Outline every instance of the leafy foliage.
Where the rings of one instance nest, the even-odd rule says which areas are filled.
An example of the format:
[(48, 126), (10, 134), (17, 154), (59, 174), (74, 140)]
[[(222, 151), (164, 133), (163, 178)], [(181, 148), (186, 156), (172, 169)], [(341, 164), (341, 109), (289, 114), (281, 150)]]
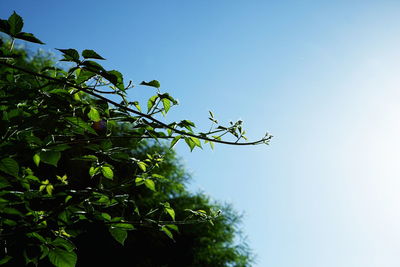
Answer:
[[(260, 140), (253, 142), (238, 142), (245, 138), (241, 120), (227, 126), (220, 126), (212, 113), (210, 119), (214, 126), (207, 132), (194, 132), (195, 124), (189, 120), (167, 123), (157, 118), (160, 114), (164, 115), (179, 102), (167, 93), (161, 93), (159, 81), (141, 82), (157, 91), (147, 102), (147, 113), (142, 112), (138, 101), (127, 101), (127, 90), (133, 87), (132, 82), (125, 84), (122, 74), (115, 70), (107, 70), (95, 60), (105, 59), (93, 50), (58, 49), (63, 55), (62, 61), (69, 62), (73, 66), (66, 70), (57, 68), (51, 60), (38, 56), (28, 58), (25, 49), (14, 49), (14, 40), (19, 39), (42, 44), (33, 34), (22, 32), (24, 23), (21, 17), (14, 12), (8, 20), (0, 20), (0, 31), (10, 36), (11, 42), (0, 42), (0, 152), (0, 241), (4, 250), (1, 255), (0, 264), (50, 264), (60, 267), (70, 267), (85, 261), (85, 254), (77, 255), (76, 245), (84, 250), (82, 236), (91, 229), (98, 229), (121, 244), (151, 240), (159, 242), (158, 249), (165, 250), (172, 241), (190, 237), (191, 242), (187, 248), (202, 247), (198, 252), (186, 251), (191, 255), (204, 254), (186, 261), (186, 266), (231, 266), (234, 262), (243, 267), (249, 256), (229, 246), (233, 239), (234, 228), (220, 220), (219, 214), (211, 210), (212, 205), (204, 196), (187, 194), (183, 185), (185, 173), (178, 166), (171, 150), (156, 144), (161, 140), (171, 140), (171, 147), (183, 138), (191, 150), (202, 147), (201, 141), (212, 144), (250, 145), (268, 143), (271, 138), (268, 134)], [(217, 235), (206, 242), (201, 241), (204, 232), (212, 234), (218, 224), (222, 228), (217, 232), (228, 234), (219, 243)], [(226, 258), (214, 258), (209, 245), (213, 243), (220, 245), (216, 250), (232, 256)], [(144, 260), (136, 266), (155, 266), (172, 262), (155, 262), (149, 265)], [(120, 97), (120, 103), (107, 98), (108, 93)], [(194, 262), (206, 259), (214, 261), (206, 264)], [(234, 139), (230, 141), (221, 138), (230, 134)], [(190, 234), (194, 228), (198, 228), (194, 234)]]

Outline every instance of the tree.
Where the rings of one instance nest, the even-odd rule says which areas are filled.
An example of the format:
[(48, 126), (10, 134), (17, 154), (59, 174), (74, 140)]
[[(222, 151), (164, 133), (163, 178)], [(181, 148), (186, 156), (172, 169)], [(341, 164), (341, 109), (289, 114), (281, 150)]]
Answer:
[[(0, 126), (0, 240), (4, 249), (0, 264), (15, 264), (20, 267), (22, 258), (26, 264), (50, 263), (59, 267), (75, 266), (77, 261), (76, 244), (84, 249), (83, 233), (95, 228), (97, 233), (103, 233), (104, 228), (119, 244), (130, 243), (133, 249), (138, 248), (131, 240), (144, 244), (147, 239), (159, 242), (159, 251), (171, 248), (158, 234), (163, 233), (165, 239), (175, 240), (176, 244), (188, 242), (200, 242), (205, 248), (218, 237), (211, 235), (220, 227), (227, 236), (219, 241), (220, 249), (227, 258), (214, 259), (206, 250), (199, 249), (195, 253), (202, 253), (216, 264), (232, 264), (241, 259), (246, 262), (246, 252), (242, 253), (226, 244), (233, 241), (234, 228), (230, 228), (226, 221), (219, 219), (217, 210), (206, 210), (213, 207), (204, 196), (187, 194), (184, 185), (184, 172), (177, 164), (165, 163), (174, 158), (172, 152), (156, 143), (170, 140), (170, 149), (180, 140), (184, 140), (191, 150), (205, 143), (220, 143), (234, 145), (250, 145), (268, 143), (271, 138), (269, 134), (256, 142), (240, 142), (245, 136), (241, 121), (231, 122), (229, 126), (220, 126), (210, 111), (210, 119), (215, 126), (207, 132), (194, 132), (195, 124), (188, 120), (166, 123), (159, 118), (160, 114), (165, 116), (173, 105), (177, 105), (177, 101), (167, 93), (161, 93), (159, 81), (142, 82), (141, 85), (155, 88), (157, 92), (147, 101), (147, 112), (142, 111), (139, 101), (128, 101), (126, 91), (133, 87), (132, 81), (125, 85), (122, 74), (115, 70), (107, 70), (97, 62), (105, 59), (92, 50), (58, 49), (69, 66), (66, 70), (55, 67), (52, 61), (39, 56), (30, 57), (25, 50), (15, 49), (14, 43), (16, 39), (42, 44), (33, 34), (22, 32), (23, 19), (15, 12), (6, 20), (0, 20), (0, 30), (12, 38), (9, 42), (0, 41), (0, 110), (2, 114)], [(171, 262), (143, 262), (139, 266), (152, 266), (174, 264)], [(120, 102), (109, 100), (108, 95), (120, 96)], [(222, 139), (226, 134), (235, 137), (232, 141)], [(209, 233), (208, 241), (201, 240), (204, 233)], [(184, 262), (197, 266), (193, 259)], [(127, 239), (129, 231), (133, 239)]]
[[(167, 151), (159, 170), (166, 177), (170, 177), (170, 181), (159, 186), (156, 195), (145, 196), (136, 192), (133, 187), (129, 193), (137, 196), (135, 200), (137, 205), (143, 210), (148, 211), (162, 203), (168, 203), (175, 208), (175, 218), (187, 218), (186, 222), (182, 221), (177, 225), (166, 224), (167, 229), (174, 234), (173, 240), (163, 232), (157, 231), (145, 224), (135, 226), (135, 231), (130, 231), (123, 247), (117, 242), (113, 241), (103, 224), (92, 224), (79, 228), (87, 228), (74, 242), (77, 246), (78, 260), (78, 266), (98, 265), (109, 266), (177, 266), (248, 266), (253, 258), (244, 241), (235, 242), (235, 238), (241, 237), (236, 230), (240, 219), (230, 206), (211, 203), (207, 197), (201, 194), (189, 194), (184, 186), (187, 179), (185, 172), (178, 163), (174, 152), (164, 147), (160, 147), (156, 145), (152, 145), (145, 148), (160, 152)], [(201, 222), (187, 217), (188, 210), (202, 213), (208, 211), (219, 212), (223, 215), (215, 217), (212, 224), (205, 221)], [(168, 215), (163, 218), (168, 220)]]

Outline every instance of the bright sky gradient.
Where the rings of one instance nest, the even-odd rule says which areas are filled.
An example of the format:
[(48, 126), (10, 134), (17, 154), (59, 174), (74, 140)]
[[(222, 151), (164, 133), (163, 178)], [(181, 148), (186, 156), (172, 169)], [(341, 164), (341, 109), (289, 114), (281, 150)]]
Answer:
[[(245, 214), (243, 228), (254, 251), (258, 255), (256, 267), (400, 267), (400, 106), (400, 1), (375, 1), (241, 1), (229, 0), (165, 1), (62, 1), (0, 0), (0, 18), (7, 18), (14, 9), (24, 18), (27, 30), (48, 44), (44, 49), (63, 48), (93, 49), (109, 60), (105, 66), (119, 70), (135, 82), (156, 79), (160, 81), (163, 89), (179, 99), (181, 104), (166, 119), (191, 119), (206, 128), (208, 110), (212, 110), (221, 121), (243, 119), (251, 140), (262, 137), (267, 130), (275, 136), (270, 146), (232, 147), (217, 145), (215, 150), (206, 149), (189, 153), (183, 144), (177, 148), (194, 177), (193, 190), (202, 190), (217, 200), (229, 202)], [(143, 87), (131, 91), (131, 99), (142, 94)]]

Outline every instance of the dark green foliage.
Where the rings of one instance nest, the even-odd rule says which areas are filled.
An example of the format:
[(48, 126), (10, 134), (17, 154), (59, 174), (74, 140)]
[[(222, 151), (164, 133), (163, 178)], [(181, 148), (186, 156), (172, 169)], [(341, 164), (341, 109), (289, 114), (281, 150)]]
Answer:
[[(201, 146), (201, 140), (211, 144), (215, 142), (236, 145), (268, 143), (270, 135), (256, 142), (238, 143), (244, 138), (240, 120), (226, 127), (218, 126), (216, 120), (212, 117), (215, 127), (206, 132), (194, 133), (195, 124), (188, 120), (166, 124), (155, 117), (159, 113), (166, 114), (177, 102), (171, 95), (159, 91), (160, 83), (155, 81), (141, 83), (157, 88), (157, 94), (148, 101), (148, 114), (141, 113), (139, 101), (127, 101), (126, 91), (133, 86), (131, 82), (125, 86), (122, 74), (115, 70), (107, 70), (97, 62), (88, 59), (101, 60), (105, 59), (92, 50), (84, 50), (81, 55), (74, 49), (58, 49), (63, 55), (62, 61), (69, 61), (73, 66), (66, 70), (56, 68), (52, 60), (40, 55), (31, 56), (23, 49), (16, 49), (13, 42), (17, 38), (37, 43), (42, 43), (31, 34), (22, 32), (23, 20), (15, 12), (9, 19), (0, 21), (0, 30), (10, 36), (10, 41), (0, 42), (0, 248), (0, 264), (11, 266), (35, 265), (64, 267), (81, 266), (123, 266), (124, 260), (129, 259), (129, 266), (247, 266), (250, 260), (247, 248), (235, 246), (236, 223), (238, 219), (231, 209), (213, 204), (202, 194), (189, 194), (185, 187), (187, 176), (177, 160), (173, 151), (168, 148), (183, 138), (191, 150)], [(108, 93), (122, 98), (120, 103), (105, 98)], [(237, 138), (232, 141), (220, 140), (227, 133)], [(172, 140), (170, 145), (162, 140)], [(224, 212), (220, 217), (219, 208)]]
[(32, 34), (30, 33), (22, 32), (22, 30), (24, 23), (22, 18), (15, 12), (7, 19), (9, 20), (0, 20), (0, 32), (3, 32), (7, 34), (13, 38), (19, 39), (35, 43), (44, 44)]

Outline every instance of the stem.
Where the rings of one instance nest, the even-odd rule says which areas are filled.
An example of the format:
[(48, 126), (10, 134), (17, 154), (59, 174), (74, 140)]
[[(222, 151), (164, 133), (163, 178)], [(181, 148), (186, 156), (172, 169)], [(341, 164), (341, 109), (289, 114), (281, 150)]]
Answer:
[(10, 52), (13, 50), (15, 42), (15, 38), (12, 37), (11, 39)]

